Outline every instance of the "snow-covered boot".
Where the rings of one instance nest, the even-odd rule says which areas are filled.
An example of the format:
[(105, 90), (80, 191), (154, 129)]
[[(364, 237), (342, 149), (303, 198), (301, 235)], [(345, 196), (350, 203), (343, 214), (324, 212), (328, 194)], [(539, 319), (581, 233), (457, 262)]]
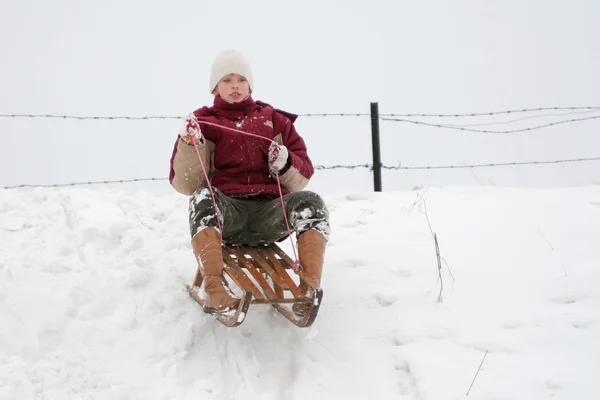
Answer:
[(221, 240), (219, 233), (214, 227), (207, 227), (196, 234), (192, 239), (192, 247), (198, 263), (198, 270), (194, 282), (194, 286), (200, 286), (204, 280), (204, 288), (207, 296), (204, 308), (206, 312), (223, 312), (231, 309), (235, 309), (239, 306), (240, 299), (235, 297), (229, 288), (226, 280), (223, 275), (223, 266)]
[[(327, 242), (324, 236), (318, 231), (314, 229), (310, 229), (299, 236), (297, 241), (298, 245), (299, 261), (304, 271), (312, 280), (316, 287), (320, 287), (325, 251)], [(305, 316), (309, 309), (310, 305), (306, 303), (295, 303), (292, 308), (295, 314), (301, 317)], [(306, 283), (301, 282), (299, 288), (305, 295), (311, 295), (311, 290)]]

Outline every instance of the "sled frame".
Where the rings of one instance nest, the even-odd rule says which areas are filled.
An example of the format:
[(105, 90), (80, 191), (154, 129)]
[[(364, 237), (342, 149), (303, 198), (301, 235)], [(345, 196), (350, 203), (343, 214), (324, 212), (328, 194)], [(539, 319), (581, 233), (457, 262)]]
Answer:
[[(268, 304), (292, 323), (299, 327), (310, 327), (315, 320), (323, 297), (323, 290), (317, 286), (315, 281), (300, 268), (296, 273), (300, 282), (304, 282), (309, 289), (304, 294), (292, 277), (294, 261), (276, 244), (261, 246), (241, 246), (223, 245), (223, 252), (224, 271), (242, 292), (241, 300), (237, 310), (231, 310), (225, 313), (209, 312), (225, 325), (232, 327), (242, 323), (250, 305), (259, 304)], [(199, 289), (203, 280), (198, 272), (192, 287), (188, 286), (188, 291), (195, 300), (204, 307), (204, 301), (199, 295)], [(308, 305), (306, 315), (299, 316), (292, 310), (293, 304), (304, 303)]]

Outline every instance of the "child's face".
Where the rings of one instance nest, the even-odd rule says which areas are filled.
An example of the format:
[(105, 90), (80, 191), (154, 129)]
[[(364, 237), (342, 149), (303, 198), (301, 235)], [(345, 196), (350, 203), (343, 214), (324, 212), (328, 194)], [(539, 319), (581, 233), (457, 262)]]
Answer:
[(237, 74), (229, 74), (222, 78), (218, 83), (212, 94), (218, 95), (227, 102), (232, 103), (240, 102), (246, 99), (250, 94), (250, 88), (248, 82), (245, 77)]

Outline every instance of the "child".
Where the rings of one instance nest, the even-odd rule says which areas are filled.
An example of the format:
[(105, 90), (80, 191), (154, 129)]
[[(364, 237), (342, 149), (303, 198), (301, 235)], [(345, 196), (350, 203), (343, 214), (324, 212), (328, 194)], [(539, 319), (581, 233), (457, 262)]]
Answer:
[[(239, 301), (229, 289), (223, 275), (221, 237), (228, 244), (253, 246), (279, 241), (288, 236), (276, 175), (279, 175), (287, 214), (291, 229), (296, 232), (300, 265), (320, 285), (325, 248), (330, 232), (328, 211), (321, 197), (311, 191), (301, 191), (308, 183), (314, 172), (304, 141), (296, 131), (293, 123), (298, 116), (275, 109), (266, 103), (252, 100), (254, 85), (251, 68), (246, 58), (236, 50), (227, 50), (217, 55), (212, 65), (209, 86), (210, 92), (215, 96), (213, 106), (200, 108), (187, 117), (179, 133), (171, 160), (170, 183), (180, 193), (190, 195), (189, 216), (192, 245), (205, 286), (207, 312), (223, 312), (238, 306)], [(218, 211), (219, 222), (213, 204), (213, 200), (193, 143), (197, 143), (203, 164), (209, 177)], [(305, 304), (295, 304), (294, 311), (301, 316), (307, 312)], [(308, 287), (302, 282), (300, 289), (307, 293)]]

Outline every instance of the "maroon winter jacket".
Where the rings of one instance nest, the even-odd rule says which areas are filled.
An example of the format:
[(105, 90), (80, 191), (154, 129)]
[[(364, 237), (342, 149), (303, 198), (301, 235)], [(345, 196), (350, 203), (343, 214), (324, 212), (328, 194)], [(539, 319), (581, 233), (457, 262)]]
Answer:
[[(304, 188), (314, 172), (304, 141), (296, 131), (293, 123), (298, 116), (278, 110), (267, 104), (259, 101), (255, 102), (251, 97), (239, 103), (228, 103), (216, 95), (213, 107), (204, 107), (194, 111), (204, 137), (204, 143), (198, 146), (212, 185), (226, 195), (260, 199), (276, 198), (279, 194), (276, 178), (270, 176), (268, 165), (268, 150), (271, 140), (288, 147), (288, 163), (279, 175), (283, 193), (294, 192)], [(199, 188), (207, 185), (195, 148), (178, 137), (171, 157), (170, 182), (175, 189), (181, 193), (190, 195)], [(202, 123), (204, 121), (213, 123), (241, 131), (239, 133)], [(248, 132), (270, 139), (264, 140), (241, 133)]]

